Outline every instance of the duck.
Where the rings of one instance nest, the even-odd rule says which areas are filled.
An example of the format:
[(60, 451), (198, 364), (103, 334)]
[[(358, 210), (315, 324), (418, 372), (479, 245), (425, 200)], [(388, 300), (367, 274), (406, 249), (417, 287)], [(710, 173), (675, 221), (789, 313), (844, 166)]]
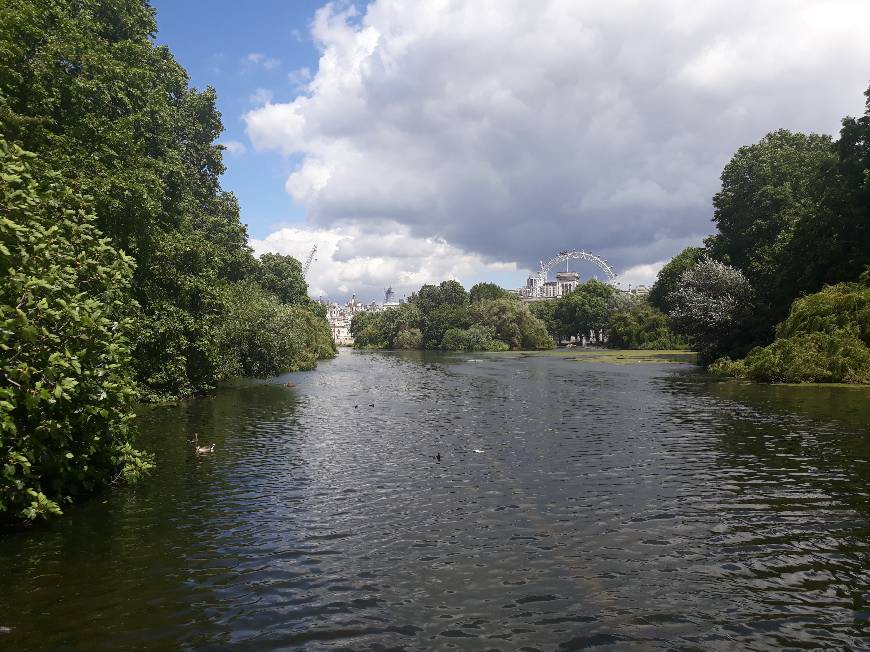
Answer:
[(216, 444), (214, 443), (203, 445), (199, 445), (198, 440), (198, 433), (194, 433), (194, 439), (188, 441), (194, 445), (194, 449), (196, 454), (206, 454), (211, 453), (214, 451)]

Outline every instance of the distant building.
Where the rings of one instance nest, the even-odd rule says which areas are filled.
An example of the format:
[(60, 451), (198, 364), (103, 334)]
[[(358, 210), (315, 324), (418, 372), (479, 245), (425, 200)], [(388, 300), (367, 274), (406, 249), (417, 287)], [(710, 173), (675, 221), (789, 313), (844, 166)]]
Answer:
[(347, 346), (353, 346), (353, 339), (350, 328), (353, 317), (358, 314), (365, 312), (377, 312), (387, 308), (402, 306), (402, 301), (395, 301), (393, 289), (388, 287), (385, 291), (384, 304), (379, 304), (373, 301), (366, 305), (357, 299), (355, 293), (344, 305), (334, 302), (327, 304), (327, 319), (330, 325), (333, 339), (338, 345)]
[(535, 275), (529, 276), (526, 286), (512, 292), (517, 294), (528, 301), (555, 299), (563, 297), (573, 291), (580, 283), (580, 275), (578, 272), (567, 271), (556, 273), (556, 280), (547, 280), (542, 283), (539, 277)]

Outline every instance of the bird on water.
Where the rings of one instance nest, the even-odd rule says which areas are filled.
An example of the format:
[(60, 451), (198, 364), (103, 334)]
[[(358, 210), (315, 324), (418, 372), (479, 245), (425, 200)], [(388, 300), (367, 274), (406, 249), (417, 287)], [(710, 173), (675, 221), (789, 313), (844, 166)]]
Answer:
[(196, 454), (206, 454), (214, 452), (216, 444), (214, 443), (203, 445), (199, 445), (198, 440), (198, 433), (194, 433), (194, 439), (188, 441), (194, 445), (194, 450)]

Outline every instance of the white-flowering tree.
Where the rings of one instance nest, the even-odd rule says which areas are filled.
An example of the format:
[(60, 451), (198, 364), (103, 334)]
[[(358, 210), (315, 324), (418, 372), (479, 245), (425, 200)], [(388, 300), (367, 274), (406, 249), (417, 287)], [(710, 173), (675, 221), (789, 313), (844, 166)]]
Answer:
[(748, 312), (753, 294), (752, 287), (741, 271), (705, 256), (693, 267), (684, 273), (677, 288), (667, 296), (671, 309), (669, 313), (671, 326), (675, 332), (691, 337), (694, 341), (702, 361), (709, 361), (727, 351)]

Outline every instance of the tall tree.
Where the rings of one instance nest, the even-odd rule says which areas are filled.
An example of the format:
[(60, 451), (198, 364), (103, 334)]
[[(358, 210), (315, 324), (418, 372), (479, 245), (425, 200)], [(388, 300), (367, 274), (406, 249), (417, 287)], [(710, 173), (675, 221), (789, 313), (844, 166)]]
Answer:
[[(37, 153), (42, 167), (59, 172), (68, 184), (93, 197), (98, 227), (137, 262), (130, 293), (141, 308), (137, 320), (134, 362), (145, 396), (187, 395), (212, 388), (226, 365), (225, 355), (215, 338), (218, 325), (228, 308), (226, 286), (252, 276), (256, 267), (235, 197), (221, 190), (218, 177), (223, 173), (222, 148), (215, 140), (223, 129), (213, 88), (198, 91), (190, 87), (188, 76), (166, 47), (154, 44), (155, 14), (147, 0), (6, 0), (0, 22), (0, 127), (7, 138)], [(292, 289), (286, 284), (270, 288), (292, 299), (300, 294), (299, 282)], [(272, 283), (270, 264), (263, 270), (266, 282)]]
[(291, 304), (308, 304), (308, 286), (303, 275), (301, 263), (292, 256), (273, 253), (264, 253), (259, 258), (254, 276), (262, 287), (276, 296), (282, 303)]
[[(699, 356), (703, 362), (710, 362), (719, 356), (734, 351), (741, 341), (741, 330), (747, 319), (752, 303), (752, 289), (745, 276), (740, 270), (709, 258), (704, 258), (683, 274), (678, 287), (669, 298), (672, 309), (669, 315), (673, 330), (694, 340)], [(746, 353), (745, 347), (740, 353)]]
[(789, 274), (796, 280), (801, 293), (813, 292), (828, 284), (854, 281), (870, 263), (870, 87), (865, 92), (865, 114), (859, 118), (847, 117), (843, 119), (839, 140), (834, 144), (835, 159), (823, 165), (821, 179), (823, 198), (818, 212), (814, 219), (802, 222), (797, 230)]
[(699, 247), (687, 247), (674, 257), (659, 270), (656, 280), (650, 290), (648, 297), (649, 303), (663, 312), (667, 313), (674, 307), (670, 304), (669, 297), (677, 288), (684, 273), (693, 267), (704, 255), (704, 249)]
[(469, 302), (474, 303), (484, 300), (492, 300), (504, 298), (510, 295), (508, 292), (496, 284), (489, 282), (480, 282), (471, 287), (469, 294)]
[(787, 315), (789, 307), (801, 289), (794, 275), (794, 237), (801, 225), (814, 221), (820, 213), (824, 187), (822, 171), (837, 159), (828, 135), (794, 133), (783, 129), (769, 134), (756, 144), (740, 148), (722, 172), (722, 188), (714, 197), (714, 218), (719, 233), (708, 240), (707, 249), (712, 256), (741, 270), (756, 292), (756, 302), (744, 336), (755, 343), (766, 343), (773, 338), (773, 326)]

